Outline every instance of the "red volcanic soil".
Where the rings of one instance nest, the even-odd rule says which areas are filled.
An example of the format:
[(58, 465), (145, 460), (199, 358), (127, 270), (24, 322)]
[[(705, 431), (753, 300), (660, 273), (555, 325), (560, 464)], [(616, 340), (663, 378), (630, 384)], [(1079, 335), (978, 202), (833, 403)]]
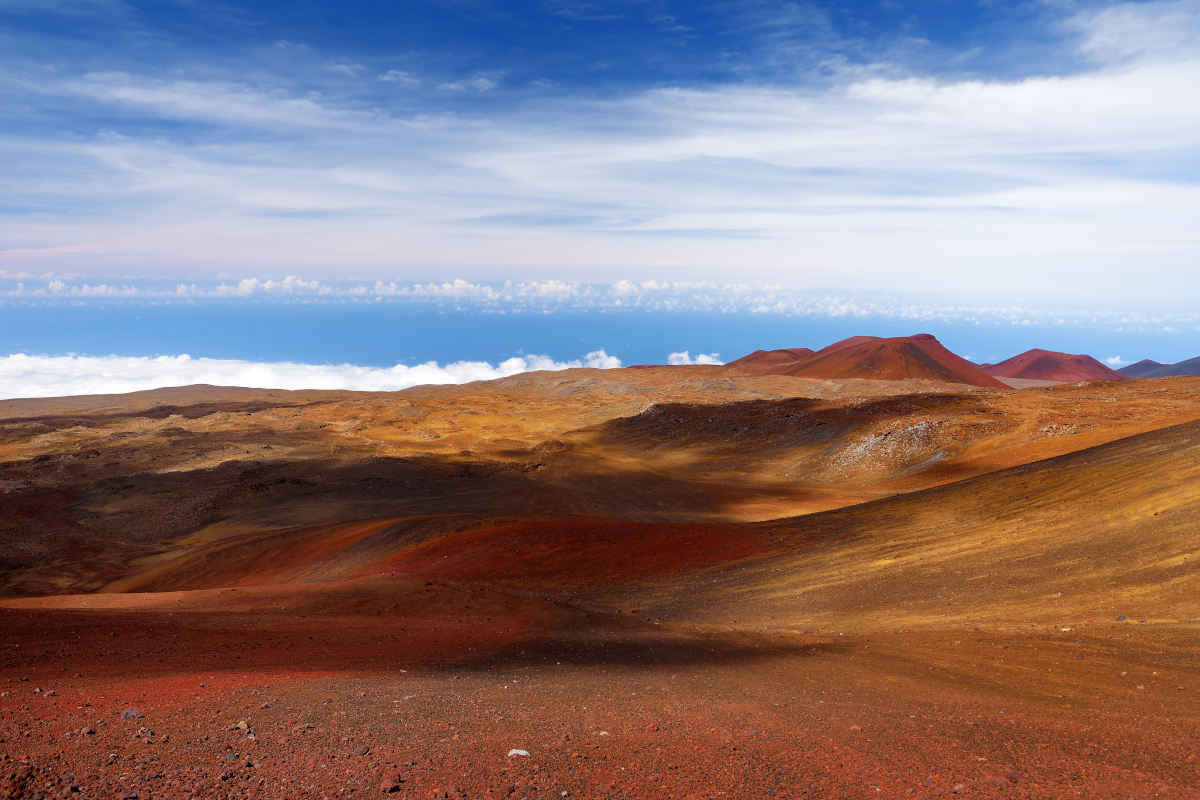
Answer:
[[(1177, 379), (987, 392), (952, 386), (891, 395), (884, 381), (823, 382), (663, 367), (656, 371), (547, 373), (476, 385), (405, 393), (224, 398), (202, 390), (189, 405), (138, 397), (135, 414), (110, 397), (57, 406), (59, 416), (0, 416), (0, 596), (0, 684), (0, 798), (406, 798), (410, 800), (796, 800), (868, 798), (1200, 798), (1200, 570), (1200, 380)], [(872, 353), (907, 370), (945, 368), (933, 337), (893, 340), (855, 337), (810, 357), (866, 369)], [(794, 505), (827, 486), (826, 468), (864, 503), (798, 517)], [(730, 523), (756, 502), (781, 510), (764, 523)], [(925, 462), (953, 466), (949, 473), (910, 471)], [(907, 475), (902, 489), (865, 482)]]
[[(833, 344), (804, 358), (770, 368), (761, 365), (771, 360), (782, 361), (772, 354), (804, 351), (772, 351), (758, 358), (751, 354), (751, 370), (768, 369), (764, 374), (782, 374), (797, 377), (835, 379), (865, 378), (883, 380), (923, 379), (996, 388), (1009, 388), (973, 364), (948, 350), (931, 334), (919, 334), (914, 336), (889, 338), (857, 336)], [(730, 364), (736, 369), (741, 359)]]
[(1035, 348), (994, 365), (982, 365), (981, 369), (989, 375), (1007, 378), (1069, 382), (1097, 380), (1111, 380), (1118, 381), (1129, 380), (1126, 376), (1110, 368), (1088, 355), (1074, 355)]
[(795, 367), (815, 355), (815, 351), (809, 348), (789, 348), (766, 351), (759, 350), (728, 363), (727, 366), (735, 368), (742, 372), (755, 375), (786, 374), (787, 369)]
[(925, 798), (1196, 797), (1200, 791), (1193, 639), (1144, 627), (1102, 626), (1076, 631), (901, 631), (864, 635), (692, 631), (631, 616), (601, 615), (495, 591), (416, 581), (374, 581), (301, 592), (292, 589), (185, 593), (76, 612), (62, 603), (0, 610), (0, 629), (5, 635), (0, 701), (0, 785), (5, 797), (160, 798), (373, 797), (535, 800), (553, 798)]
[(644, 524), (603, 520), (525, 520), (519, 523), (475, 529), (439, 538), (423, 545), (408, 549), (374, 567), (370, 571), (392, 570), (429, 575), (459, 581), (483, 581), (509, 586), (532, 585), (549, 588), (560, 586), (590, 586), (652, 576), (662, 576), (697, 567), (726, 562), (768, 552), (767, 538), (746, 527), (685, 524)]

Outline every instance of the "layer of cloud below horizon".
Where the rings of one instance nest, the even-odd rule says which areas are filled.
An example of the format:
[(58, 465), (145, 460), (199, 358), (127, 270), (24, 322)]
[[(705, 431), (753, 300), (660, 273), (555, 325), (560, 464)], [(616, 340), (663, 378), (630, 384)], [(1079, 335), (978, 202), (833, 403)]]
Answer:
[[(8, 399), (118, 393), (199, 384), (269, 389), (310, 390), (395, 391), (427, 384), (456, 384), (507, 377), (531, 371), (581, 368), (610, 369), (622, 367), (620, 359), (599, 349), (579, 358), (560, 362), (543, 355), (525, 355), (498, 362), (462, 361), (440, 365), (434, 361), (412, 366), (400, 364), (387, 368), (359, 366), (349, 364), (325, 365), (284, 362), (258, 362), (229, 359), (193, 358), (187, 355), (147, 357), (32, 356), (18, 353), (0, 359), (0, 399)], [(718, 363), (714, 356), (699, 356), (694, 363)]]

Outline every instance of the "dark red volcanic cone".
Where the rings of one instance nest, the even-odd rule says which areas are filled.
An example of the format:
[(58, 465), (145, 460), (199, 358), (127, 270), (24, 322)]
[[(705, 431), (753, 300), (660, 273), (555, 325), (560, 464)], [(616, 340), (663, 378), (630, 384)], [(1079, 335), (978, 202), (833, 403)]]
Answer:
[[(857, 336), (832, 344), (815, 353), (803, 350), (759, 351), (731, 363), (730, 367), (752, 374), (781, 374), (799, 377), (834, 379), (860, 378), (890, 380), (922, 379), (998, 388), (1009, 388), (973, 364), (948, 350), (931, 334), (919, 334), (914, 336), (889, 338)], [(781, 354), (806, 354), (788, 361)]]
[(780, 371), (797, 366), (810, 358), (815, 354), (811, 348), (791, 348), (767, 351), (763, 350), (757, 350), (726, 365), (744, 373), (757, 375), (784, 374)]
[(1019, 379), (1070, 382), (1098, 380), (1127, 381), (1127, 376), (1115, 371), (1090, 356), (1084, 355), (1074, 355), (1039, 349), (1033, 349), (997, 364), (985, 366), (984, 371), (993, 376)]

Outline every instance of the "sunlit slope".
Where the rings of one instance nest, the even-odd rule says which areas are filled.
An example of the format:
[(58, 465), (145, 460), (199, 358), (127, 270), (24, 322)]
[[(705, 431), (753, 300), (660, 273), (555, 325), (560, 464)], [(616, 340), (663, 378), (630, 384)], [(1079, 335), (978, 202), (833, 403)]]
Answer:
[[(665, 367), (643, 370), (580, 370), (522, 375), (494, 382), (387, 393), (293, 393), (195, 387), (129, 396), (37, 401), (0, 411), (0, 596), (87, 593), (134, 576), (146, 588), (343, 579), (396, 556), (398, 548), (476, 527), (497, 531), (478, 540), (506, 560), (521, 549), (509, 523), (528, 524), (536, 542), (539, 521), (582, 518), (617, 523), (705, 525), (765, 521), (840, 508), (978, 476), (1200, 418), (1200, 380), (1192, 378), (1077, 384), (1022, 391), (953, 387), (920, 381), (814, 380), (781, 376), (730, 378), (715, 367)], [(615, 534), (593, 527), (589, 548), (599, 548)], [(675, 547), (675, 534), (656, 526), (664, 547)]]
[(143, 562), (109, 591), (153, 591), (336, 580), (387, 574), (520, 589), (656, 619), (743, 628), (776, 628), (830, 632), (930, 627), (1050, 625), (1068, 627), (1094, 621), (1189, 622), (1200, 610), (1200, 422), (1194, 422), (948, 485), (844, 509), (755, 525), (652, 524), (584, 518), (485, 520), (461, 517), (365, 520), (201, 541)]
[(1092, 621), (1187, 621), (1200, 613), (1200, 421), (1177, 426), (953, 484), (849, 508), (773, 523), (786, 548), (773, 554), (691, 573), (684, 579), (648, 586), (628, 586), (604, 594), (600, 601), (614, 608), (634, 604), (647, 616), (730, 626), (833, 630), (891, 630), (907, 626), (1018, 625), (1025, 623), (1070, 626)]
[(827, 400), (816, 398), (754, 399), (725, 403), (657, 403), (632, 416), (615, 418), (564, 437), (577, 451), (612, 464), (635, 464), (689, 483), (737, 488), (728, 505), (740, 509), (740, 520), (762, 520), (825, 510), (973, 477), (1200, 418), (1199, 383), (1179, 379), (1149, 383), (1088, 383), (1012, 392), (970, 391), (915, 392), (884, 397)]

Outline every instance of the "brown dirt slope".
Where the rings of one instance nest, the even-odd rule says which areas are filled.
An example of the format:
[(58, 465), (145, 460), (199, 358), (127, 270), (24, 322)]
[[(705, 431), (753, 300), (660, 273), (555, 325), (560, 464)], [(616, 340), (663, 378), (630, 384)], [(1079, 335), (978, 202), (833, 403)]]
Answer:
[[(735, 377), (716, 367), (607, 372), (587, 370), (519, 376), (493, 383), (389, 393), (250, 393), (184, 390), (131, 399), (130, 408), (106, 397), (99, 410), (25, 407), (21, 416), (0, 420), (0, 594), (19, 595), (93, 591), (194, 547), (231, 546), (241, 536), (256, 547), (319, 536), (322, 528), (397, 519), (409, 537), (514, 521), (571, 517), (657, 524), (759, 521), (836, 508), (991, 472), (1200, 417), (1200, 382), (1186, 378), (1063, 386), (1023, 391), (999, 391), (914, 381), (825, 381), (785, 376)], [(394, 526), (356, 543), (351, 559), (334, 550), (313, 561), (314, 576), (350, 575), (360, 565), (389, 556)], [(305, 568), (294, 563), (284, 575), (301, 579)]]
[(632, 592), (648, 614), (709, 624), (823, 630), (890, 630), (906, 626), (1037, 625), (1075, 626), (1129, 620), (1195, 624), (1200, 605), (1200, 422), (1193, 422), (951, 484), (844, 509), (769, 524), (786, 545), (776, 553), (702, 571), (642, 595), (629, 586), (610, 596), (611, 604), (628, 603)]

